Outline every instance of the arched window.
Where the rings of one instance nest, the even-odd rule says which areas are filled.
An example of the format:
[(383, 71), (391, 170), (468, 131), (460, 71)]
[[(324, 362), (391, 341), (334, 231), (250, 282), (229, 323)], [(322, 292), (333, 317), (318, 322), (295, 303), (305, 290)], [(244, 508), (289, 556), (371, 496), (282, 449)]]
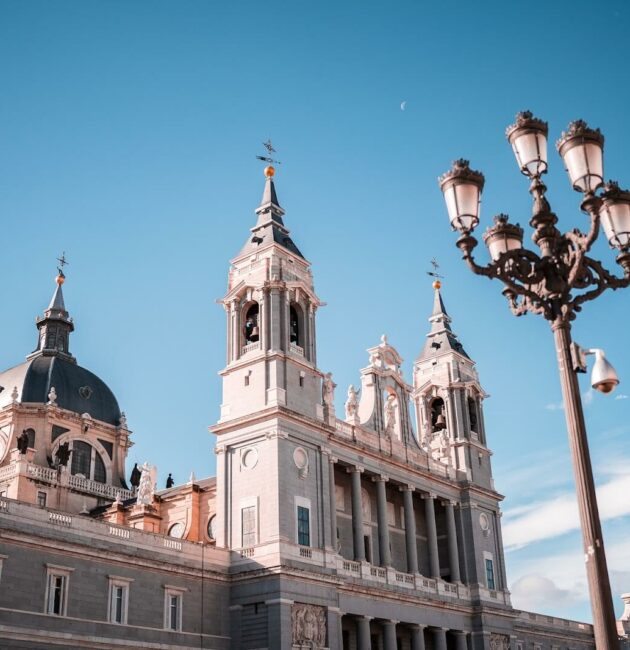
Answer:
[(430, 407), (431, 417), (431, 430), (432, 432), (441, 430), (446, 428), (445, 408), (444, 401), (438, 397), (433, 400)]
[(30, 428), (24, 430), (28, 437), (28, 447), (31, 448), (35, 448), (35, 443), (36, 433), (34, 429)]
[(301, 307), (296, 303), (292, 303), (290, 306), (290, 327), (289, 325), (290, 342), (304, 348), (303, 331), (303, 312)]
[(98, 451), (89, 444), (80, 440), (74, 440), (72, 443), (72, 451), (71, 474), (76, 475), (80, 474), (86, 478), (102, 483), (106, 483), (107, 478), (105, 464)]
[(95, 451), (94, 460), (94, 469), (93, 480), (100, 483), (106, 483), (106, 472), (104, 463), (99, 453)]
[(92, 449), (90, 445), (82, 441), (76, 440), (73, 442), (72, 455), (71, 474), (73, 475), (80, 474), (87, 478), (90, 478), (91, 460), (91, 453)]
[(258, 342), (260, 338), (259, 319), (259, 307), (258, 303), (253, 303), (246, 311), (243, 328), (243, 332), (246, 344), (251, 343)]
[(470, 425), (471, 430), (479, 434), (478, 428), (477, 405), (476, 401), (473, 397), (468, 397), (467, 404), (468, 402), (468, 410)]

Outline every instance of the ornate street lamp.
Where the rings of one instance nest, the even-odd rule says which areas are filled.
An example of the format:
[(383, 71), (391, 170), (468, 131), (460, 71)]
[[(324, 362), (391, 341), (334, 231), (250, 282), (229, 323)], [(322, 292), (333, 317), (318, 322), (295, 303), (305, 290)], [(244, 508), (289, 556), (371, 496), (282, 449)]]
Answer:
[[(510, 223), (506, 215), (498, 215), (483, 236), (492, 261), (484, 267), (476, 263), (473, 252), (478, 243), (472, 234), (479, 221), (479, 207), (484, 178), (481, 173), (471, 170), (467, 161), (459, 160), (438, 180), (446, 201), (451, 226), (461, 234), (457, 243), (469, 268), (476, 274), (500, 280), (511, 310), (517, 316), (533, 313), (542, 315), (549, 323), (554, 334), (573, 463), (595, 633), (595, 643), (598, 650), (617, 650), (618, 644), (614, 613), (577, 374), (586, 370), (583, 354), (593, 353), (596, 358), (592, 380), (594, 388), (608, 393), (619, 383), (616, 374), (600, 350), (581, 350), (571, 339), (571, 324), (584, 303), (594, 299), (608, 289), (619, 289), (630, 285), (630, 192), (620, 189), (616, 183), (603, 184), (603, 135), (582, 121), (572, 122), (557, 144), (573, 188), (583, 194), (581, 209), (590, 217), (588, 233), (575, 229), (562, 234), (556, 227), (558, 220), (545, 197), (546, 187), (540, 178), (547, 172), (547, 124), (526, 111), (517, 115), (515, 123), (506, 132), (521, 172), (529, 178), (533, 204), (530, 224), (533, 229), (532, 238), (539, 251), (523, 248), (523, 229)], [(613, 274), (588, 254), (599, 233), (600, 222), (611, 247), (619, 251), (616, 260), (623, 270), (623, 278)]]

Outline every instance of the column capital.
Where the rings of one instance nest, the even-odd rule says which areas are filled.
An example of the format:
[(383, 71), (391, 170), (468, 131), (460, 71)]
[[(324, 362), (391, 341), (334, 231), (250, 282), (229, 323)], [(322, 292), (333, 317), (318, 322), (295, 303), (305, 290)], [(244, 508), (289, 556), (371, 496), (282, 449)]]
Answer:
[(399, 485), (398, 487), (399, 491), (404, 492), (414, 492), (416, 489), (413, 485), (409, 484), (405, 484), (407, 485)]
[(283, 598), (278, 598), (274, 599), (266, 600), (265, 603), (266, 605), (283, 604), (290, 605), (294, 604), (295, 601), (289, 599)]
[(458, 502), (452, 499), (446, 499), (442, 501), (441, 500), (442, 505), (446, 506), (450, 505), (454, 507), (456, 507), (458, 504), (459, 506)]
[(355, 473), (362, 473), (366, 470), (365, 469), (364, 467), (357, 465), (353, 465), (355, 466), (350, 466), (346, 468), (346, 472), (350, 474)]
[(423, 624), (414, 623), (410, 624), (406, 624), (406, 625), (409, 629), (422, 631), (428, 627), (427, 624)]
[(382, 482), (384, 483), (389, 481), (389, 477), (386, 476), (381, 474), (377, 474), (379, 475), (374, 475), (370, 478), (374, 482)]
[(435, 499), (437, 498), (437, 494), (433, 492), (425, 492), (420, 495), (422, 499)]
[(364, 620), (369, 622), (370, 621), (374, 619), (374, 617), (373, 616), (363, 615), (355, 615), (355, 618), (359, 620)]
[(400, 621), (388, 619), (382, 620), (382, 626), (388, 625), (387, 626), (393, 625), (394, 626), (399, 625)]

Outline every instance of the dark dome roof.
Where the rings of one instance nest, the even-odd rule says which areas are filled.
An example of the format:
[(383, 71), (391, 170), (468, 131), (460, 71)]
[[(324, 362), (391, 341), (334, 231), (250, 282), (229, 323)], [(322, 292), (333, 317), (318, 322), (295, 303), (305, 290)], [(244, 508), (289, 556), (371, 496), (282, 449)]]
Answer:
[(93, 419), (117, 426), (120, 421), (121, 413), (117, 400), (106, 384), (96, 375), (73, 362), (54, 355), (39, 355), (24, 363), (0, 374), (0, 385), (5, 389), (0, 394), (0, 407), (10, 403), (12, 390), (17, 387), (19, 401), (27, 403), (47, 403), (50, 388), (54, 386), (57, 397), (56, 402), (59, 407), (72, 411), (78, 414), (88, 413)]

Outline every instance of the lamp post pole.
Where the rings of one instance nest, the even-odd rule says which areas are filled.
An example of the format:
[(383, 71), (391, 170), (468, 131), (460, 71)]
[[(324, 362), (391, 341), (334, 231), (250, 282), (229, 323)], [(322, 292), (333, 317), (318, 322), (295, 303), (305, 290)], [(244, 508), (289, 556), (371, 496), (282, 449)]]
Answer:
[[(506, 133), (522, 173), (530, 179), (533, 208), (530, 224), (534, 231), (532, 238), (540, 252), (523, 248), (523, 229), (517, 224), (510, 224), (506, 215), (499, 214), (483, 236), (492, 262), (484, 266), (475, 263), (473, 252), (478, 243), (471, 234), (479, 222), (480, 197), (485, 182), (482, 174), (471, 169), (465, 160), (455, 161), (451, 170), (439, 178), (452, 227), (461, 233), (457, 243), (469, 268), (476, 274), (501, 281), (511, 310), (517, 317), (531, 312), (541, 315), (550, 323), (555, 340), (576, 488), (597, 650), (618, 650), (618, 640), (592, 469), (577, 374), (582, 364), (575, 358), (577, 347), (571, 342), (571, 324), (584, 303), (594, 299), (608, 289), (619, 289), (630, 285), (630, 192), (620, 190), (616, 183), (603, 184), (603, 135), (581, 121), (573, 122), (557, 143), (574, 189), (583, 193), (582, 210), (591, 218), (588, 234), (575, 229), (563, 234), (555, 227), (558, 221), (545, 196), (546, 188), (540, 177), (547, 172), (547, 124), (527, 112), (517, 114), (516, 123), (508, 128)], [(615, 275), (587, 255), (602, 225), (610, 246), (618, 250), (617, 262), (624, 269), (622, 278)], [(597, 384), (596, 388), (608, 393), (617, 381)]]
[(595, 633), (596, 649), (618, 649), (618, 638), (606, 559), (586, 430), (577, 374), (572, 365), (570, 323), (558, 322), (552, 324), (555, 341), (569, 442), (576, 486), (577, 500), (583, 540), (584, 554)]

